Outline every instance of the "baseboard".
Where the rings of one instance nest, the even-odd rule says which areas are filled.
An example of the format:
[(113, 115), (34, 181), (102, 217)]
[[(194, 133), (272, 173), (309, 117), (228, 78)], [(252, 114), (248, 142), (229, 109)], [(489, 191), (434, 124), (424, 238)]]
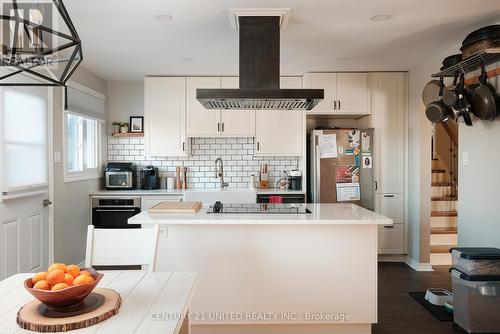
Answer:
[(433, 271), (432, 266), (430, 263), (420, 263), (411, 258), (407, 256), (405, 261), (404, 261), (406, 265), (407, 265), (416, 271), (422, 271), (426, 272)]
[(408, 257), (404, 254), (379, 254), (378, 257), (378, 262), (406, 262), (406, 257)]

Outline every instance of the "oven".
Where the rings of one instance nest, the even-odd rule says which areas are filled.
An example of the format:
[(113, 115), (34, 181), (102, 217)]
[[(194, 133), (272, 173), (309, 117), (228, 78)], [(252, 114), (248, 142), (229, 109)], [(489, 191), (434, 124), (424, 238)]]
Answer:
[(138, 224), (128, 224), (127, 222), (129, 218), (136, 215), (141, 212), (141, 201), (140, 197), (126, 196), (103, 196), (101, 197), (97, 196), (91, 198), (92, 210), (92, 224), (97, 228), (139, 228), (142, 226)]

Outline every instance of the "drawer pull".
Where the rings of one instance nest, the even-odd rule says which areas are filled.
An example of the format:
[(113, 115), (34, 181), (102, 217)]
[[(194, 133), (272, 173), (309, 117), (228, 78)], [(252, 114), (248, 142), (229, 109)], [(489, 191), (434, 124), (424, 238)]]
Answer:
[(392, 198), (395, 196), (393, 195), (384, 195), (385, 198)]
[(390, 226), (384, 226), (384, 228), (391, 229), (395, 227), (392, 225), (388, 225)]

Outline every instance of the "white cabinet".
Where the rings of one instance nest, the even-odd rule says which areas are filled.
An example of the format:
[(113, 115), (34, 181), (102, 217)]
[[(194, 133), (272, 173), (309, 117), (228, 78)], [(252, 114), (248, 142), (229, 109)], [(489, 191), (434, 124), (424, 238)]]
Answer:
[(220, 117), (220, 110), (209, 110), (204, 108), (196, 98), (196, 90), (199, 88), (221, 88), (221, 81), (220, 77), (188, 77), (186, 83), (186, 91), (187, 97), (186, 101), (187, 113), (187, 129), (186, 127), (187, 136), (194, 137), (198, 137), (215, 136), (219, 135), (221, 126)]
[(310, 112), (315, 113), (343, 114), (354, 115), (365, 115), (371, 113), (371, 96), (372, 92), (371, 81), (371, 74), (367, 73), (356, 73), (306, 73), (304, 77), (304, 84), (305, 88), (309, 88), (324, 89), (324, 99)]
[(400, 194), (404, 193), (405, 148), (405, 126), (407, 110), (407, 81), (405, 73), (373, 73), (373, 80), (374, 91), (372, 105), (372, 126), (374, 130), (374, 168), (376, 187), (376, 192), (386, 194)]
[(255, 132), (255, 112), (252, 110), (208, 110), (203, 107), (196, 98), (196, 90), (199, 88), (239, 88), (239, 77), (188, 77), (186, 86), (187, 96), (187, 136), (194, 137), (214, 137), (218, 136), (247, 137), (253, 136)]
[(145, 145), (145, 150), (147, 155), (156, 156), (186, 156), (185, 115), (185, 78), (177, 77), (146, 77), (144, 80), (144, 91)]
[(146, 211), (152, 207), (162, 202), (168, 201), (173, 202), (178, 202), (183, 200), (183, 196), (181, 195), (175, 195), (163, 196), (155, 195), (153, 196), (142, 196), (141, 199), (141, 211)]
[[(251, 110), (223, 110), (221, 113), (221, 135), (225, 136), (242, 137), (253, 137), (255, 133), (255, 111)], [(239, 77), (221, 77), (221, 88), (239, 88)]]
[(404, 228), (404, 224), (400, 223), (395, 223), (392, 225), (384, 225), (378, 227), (378, 250), (379, 254), (404, 254), (404, 242), (405, 238), (404, 237), (405, 233)]
[(401, 223), (404, 219), (404, 194), (376, 194), (376, 200), (375, 207), (377, 212), (389, 218), (393, 219), (393, 221)]
[[(255, 146), (255, 156), (298, 156), (302, 154), (302, 143), (305, 139), (303, 133), (304, 113), (301, 111), (273, 110), (256, 110), (256, 117)], [(302, 88), (302, 77), (282, 77), (280, 80), (280, 88)]]

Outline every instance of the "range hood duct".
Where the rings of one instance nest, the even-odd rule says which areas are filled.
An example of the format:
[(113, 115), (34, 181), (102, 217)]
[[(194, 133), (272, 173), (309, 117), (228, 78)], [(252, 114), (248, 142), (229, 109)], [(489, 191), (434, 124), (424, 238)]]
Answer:
[(240, 71), (239, 80), (239, 89), (197, 89), (197, 100), (207, 109), (225, 109), (248, 110), (258, 109), (281, 110), (312, 110), (324, 97), (324, 89), (280, 89), (280, 18), (276, 16), (240, 16), (239, 21), (239, 37), (240, 41), (239, 56)]

